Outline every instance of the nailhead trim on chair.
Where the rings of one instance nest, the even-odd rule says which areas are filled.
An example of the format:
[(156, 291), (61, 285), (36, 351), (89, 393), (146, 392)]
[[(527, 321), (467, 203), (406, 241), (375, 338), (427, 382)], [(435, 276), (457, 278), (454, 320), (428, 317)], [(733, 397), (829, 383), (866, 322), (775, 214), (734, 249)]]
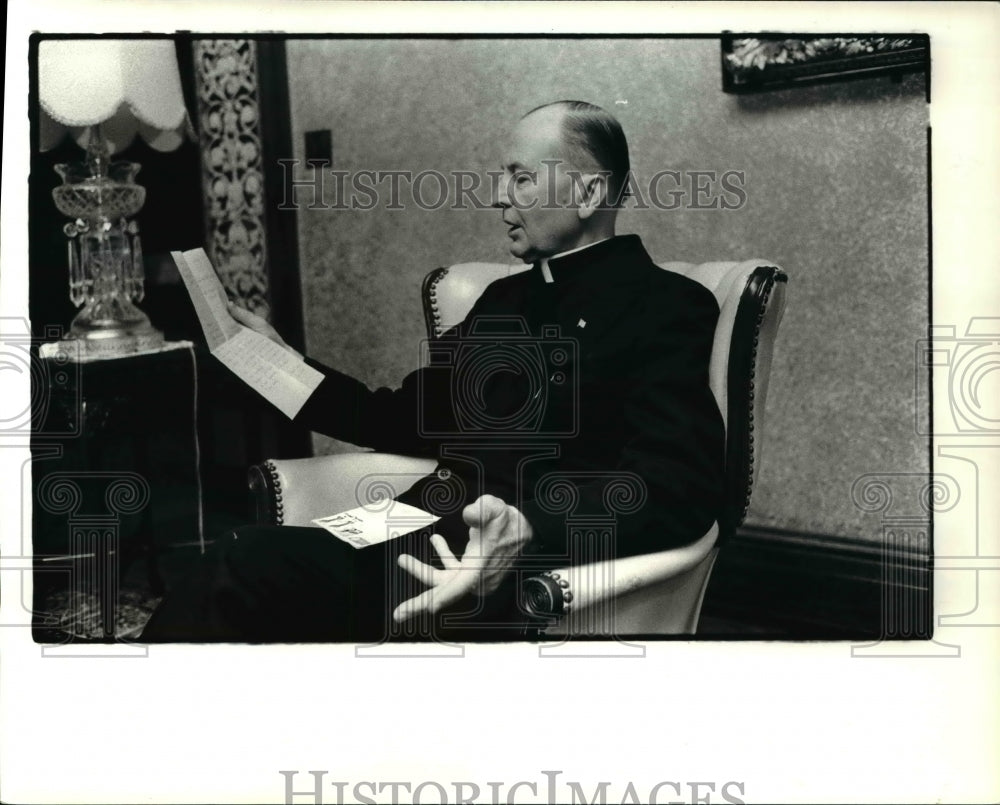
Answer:
[(425, 319), (428, 330), (428, 338), (433, 339), (440, 337), (443, 331), (441, 315), (438, 305), (438, 286), (450, 270), (446, 267), (439, 267), (425, 276), (422, 297), (425, 301)]
[(751, 352), (751, 360), (748, 395), (748, 463), (747, 482), (744, 503), (737, 525), (741, 524), (747, 515), (753, 492), (755, 459), (754, 452), (754, 411), (756, 392), (755, 382), (757, 367), (757, 357), (761, 331), (773, 288), (777, 282), (787, 281), (787, 276), (774, 266), (761, 267), (771, 272), (764, 282), (761, 290), (760, 307), (756, 320)]
[(282, 525), (284, 521), (283, 514), (283, 506), (281, 482), (277, 467), (272, 460), (268, 459), (258, 464), (252, 465), (248, 472), (248, 483), (251, 496), (253, 517), (256, 523), (267, 525)]
[(277, 467), (271, 459), (265, 461), (265, 466), (270, 476), (274, 505), (274, 520), (276, 525), (283, 525), (283, 505), (280, 478)]

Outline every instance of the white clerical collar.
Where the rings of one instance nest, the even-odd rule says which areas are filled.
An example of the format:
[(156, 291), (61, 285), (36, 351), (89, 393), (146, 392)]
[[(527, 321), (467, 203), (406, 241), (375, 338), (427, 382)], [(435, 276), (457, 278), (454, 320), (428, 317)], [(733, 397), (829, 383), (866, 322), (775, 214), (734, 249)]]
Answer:
[(592, 242), (576, 248), (562, 252), (558, 254), (542, 258), (540, 262), (542, 273), (546, 283), (551, 283), (554, 281), (549, 267), (549, 260), (558, 258), (590, 248), (612, 238), (605, 238), (598, 241)]

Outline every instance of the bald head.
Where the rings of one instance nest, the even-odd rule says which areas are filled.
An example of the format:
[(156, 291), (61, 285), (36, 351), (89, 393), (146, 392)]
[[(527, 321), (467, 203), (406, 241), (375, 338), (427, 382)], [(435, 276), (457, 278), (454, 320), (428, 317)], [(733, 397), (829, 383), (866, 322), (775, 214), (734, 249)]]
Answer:
[(617, 119), (600, 107), (583, 101), (562, 100), (536, 107), (522, 117), (522, 122), (556, 130), (565, 150), (564, 159), (582, 170), (602, 171), (608, 173), (608, 205), (618, 208), (624, 200), (623, 195), (630, 169), (627, 140)]
[(510, 242), (511, 253), (527, 262), (573, 250), (614, 236), (619, 197), (628, 173), (627, 148), (618, 122), (597, 107), (579, 102), (563, 101), (534, 109), (518, 121), (505, 144), (501, 162), (503, 182), (496, 188), (494, 206), (500, 208)]

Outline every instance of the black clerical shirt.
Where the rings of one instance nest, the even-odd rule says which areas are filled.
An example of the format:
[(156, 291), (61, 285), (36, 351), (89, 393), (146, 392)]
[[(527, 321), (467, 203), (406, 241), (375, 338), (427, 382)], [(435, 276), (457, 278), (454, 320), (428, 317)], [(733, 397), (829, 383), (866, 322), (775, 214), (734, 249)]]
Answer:
[(540, 265), (490, 284), (463, 322), (429, 346), (429, 364), (405, 377), (400, 388), (371, 391), (354, 379), (311, 361), (326, 377), (295, 419), (310, 429), (381, 451), (434, 456), (439, 470), (399, 497), (447, 518), (484, 493), (494, 494), (517, 507), (532, 525), (535, 536), (527, 551), (535, 557), (550, 556), (552, 566), (568, 563), (567, 535), (570, 529), (601, 528), (612, 522), (614, 556), (647, 553), (693, 542), (708, 530), (721, 510), (725, 429), (708, 381), (709, 360), (719, 310), (713, 294), (697, 282), (655, 266), (636, 235), (616, 237), (548, 261), (553, 282), (545, 281)]

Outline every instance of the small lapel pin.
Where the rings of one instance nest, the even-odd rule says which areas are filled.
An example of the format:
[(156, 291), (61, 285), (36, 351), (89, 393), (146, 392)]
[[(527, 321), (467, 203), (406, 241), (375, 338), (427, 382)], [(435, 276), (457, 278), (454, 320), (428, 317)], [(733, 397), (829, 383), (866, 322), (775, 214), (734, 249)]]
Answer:
[(585, 328), (586, 326), (586, 321), (582, 318), (578, 320), (577, 327), (580, 328)]

